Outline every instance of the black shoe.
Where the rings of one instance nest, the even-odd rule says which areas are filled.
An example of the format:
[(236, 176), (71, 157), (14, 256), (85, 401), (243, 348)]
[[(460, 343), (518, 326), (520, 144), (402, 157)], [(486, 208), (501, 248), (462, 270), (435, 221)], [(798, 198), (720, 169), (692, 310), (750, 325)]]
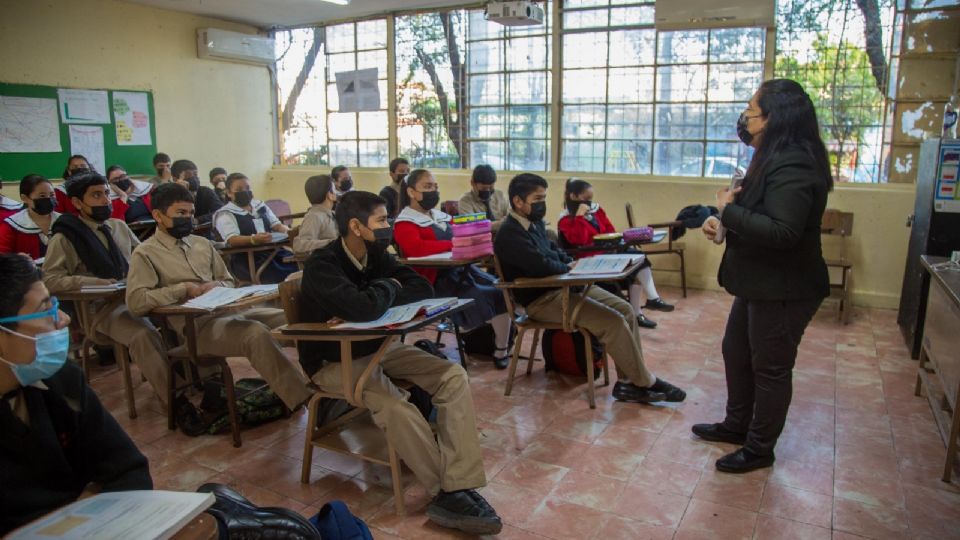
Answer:
[(686, 394), (683, 390), (662, 379), (657, 378), (654, 384), (650, 386), (650, 389), (662, 393), (666, 396), (666, 401), (671, 402), (681, 402), (685, 400)]
[(641, 313), (637, 315), (637, 322), (640, 327), (649, 329), (653, 329), (657, 327), (657, 323), (647, 318)]
[(714, 423), (712, 424), (696, 424), (692, 426), (691, 431), (696, 435), (702, 439), (713, 442), (723, 442), (742, 445), (746, 442), (746, 434), (737, 433), (727, 429), (720, 423)]
[(654, 390), (650, 388), (644, 388), (630, 383), (616, 382), (612, 394), (614, 398), (620, 401), (640, 403), (649, 403), (666, 401), (666, 394)]
[(204, 423), (198, 410), (182, 393), (174, 399), (173, 407), (175, 423), (181, 430), (186, 435), (193, 437), (206, 433), (208, 427)]
[(97, 357), (98, 366), (109, 366), (116, 365), (117, 362), (115, 356), (114, 350), (112, 347), (98, 346), (93, 347)]
[(474, 490), (463, 490), (454, 492), (447, 492), (441, 491), (428, 506), (426, 512), (428, 519), (441, 526), (460, 530), (470, 534), (481, 535), (491, 535), (498, 534), (502, 529), (502, 521), (490, 505)]
[(509, 365), (511, 360), (511, 356), (510, 349), (504, 349), (498, 348), (494, 350), (493, 358), (493, 362), (496, 369), (501, 370), (506, 369)]
[(228, 538), (241, 538), (245, 540), (320, 540), (320, 534), (307, 518), (286, 508), (268, 507), (258, 507), (230, 487), (221, 484), (209, 483), (202, 486), (196, 491), (215, 494), (216, 502), (206, 511), (217, 519), (221, 526), (226, 527)]
[(674, 311), (675, 307), (674, 306), (663, 301), (663, 299), (658, 297), (658, 298), (651, 300), (648, 299), (642, 309), (650, 309), (658, 311), (666, 312), (670, 312)]
[(772, 466), (775, 461), (775, 456), (772, 454), (765, 456), (758, 455), (745, 448), (741, 448), (736, 451), (720, 458), (716, 462), (716, 467), (718, 471), (737, 474), (749, 472), (758, 469)]

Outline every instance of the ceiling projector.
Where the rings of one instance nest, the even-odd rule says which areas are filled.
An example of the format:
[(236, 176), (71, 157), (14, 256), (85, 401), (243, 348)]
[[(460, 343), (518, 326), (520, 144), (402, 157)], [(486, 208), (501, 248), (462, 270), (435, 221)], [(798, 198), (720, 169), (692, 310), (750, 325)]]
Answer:
[(520, 26), (541, 25), (544, 21), (544, 9), (531, 1), (491, 1), (486, 4), (486, 19), (506, 26)]

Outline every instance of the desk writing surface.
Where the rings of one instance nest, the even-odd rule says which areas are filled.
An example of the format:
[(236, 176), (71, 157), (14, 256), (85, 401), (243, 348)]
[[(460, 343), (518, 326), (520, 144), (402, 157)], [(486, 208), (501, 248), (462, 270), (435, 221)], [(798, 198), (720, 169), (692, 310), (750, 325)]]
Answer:
[(213, 310), (209, 310), (187, 307), (181, 304), (172, 305), (159, 307), (152, 310), (151, 314), (162, 316), (193, 315), (200, 315), (213, 314), (225, 311), (230, 311), (242, 309), (270, 301), (275, 300), (279, 298), (279, 293), (276, 292), (244, 298), (232, 303), (217, 308)]
[(499, 288), (556, 288), (591, 284), (600, 281), (618, 281), (626, 278), (642, 264), (642, 260), (626, 267), (623, 272), (615, 274), (571, 274), (569, 273), (539, 278), (517, 278), (511, 283), (496, 283), (495, 286)]
[(341, 322), (320, 322), (287, 324), (277, 329), (283, 335), (290, 338), (294, 338), (299, 335), (308, 336), (315, 340), (324, 337), (328, 337), (332, 340), (354, 337), (362, 337), (371, 338), (395, 335), (400, 335), (415, 331), (425, 326), (463, 310), (473, 303), (473, 299), (459, 299), (458, 305), (429, 317), (419, 317), (405, 324), (390, 328), (363, 329), (341, 328), (332, 328)]
[(216, 247), (221, 254), (232, 254), (261, 251), (267, 251), (286, 247), (290, 244), (290, 240), (282, 240), (282, 241), (263, 243), (259, 243), (255, 245), (233, 246), (229, 246), (225, 243), (221, 243)]
[(477, 257), (466, 259), (452, 259), (452, 252), (447, 252), (427, 257), (401, 258), (397, 259), (399, 264), (413, 267), (434, 268), (449, 268), (465, 266), (477, 263), (481, 263), (489, 259), (490, 256)]
[(957, 307), (960, 307), (960, 271), (945, 269), (935, 269), (934, 265), (947, 262), (950, 258), (927, 255), (921, 255), (921, 261), (924, 267), (932, 277), (932, 279), (940, 284), (944, 291)]
[(116, 289), (112, 290), (85, 291), (77, 290), (67, 291), (52, 295), (63, 301), (88, 301), (111, 298), (117, 296), (121, 296), (125, 294), (125, 289)]

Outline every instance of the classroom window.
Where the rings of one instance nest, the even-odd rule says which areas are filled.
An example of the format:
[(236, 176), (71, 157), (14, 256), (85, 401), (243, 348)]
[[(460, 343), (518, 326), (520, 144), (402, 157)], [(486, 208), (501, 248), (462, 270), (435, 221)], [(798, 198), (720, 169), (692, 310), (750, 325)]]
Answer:
[(827, 147), (836, 181), (869, 182), (885, 182), (888, 174), (893, 105), (896, 54), (902, 20), (893, 0), (879, 0), (875, 2), (857, 2), (853, 0), (782, 0), (778, 6), (775, 76), (795, 79), (805, 87), (816, 107), (822, 137)]
[[(277, 32), (277, 70), (283, 161), (289, 164), (319, 165), (382, 166), (388, 162), (388, 140), (386, 67), (387, 63), (386, 19), (375, 19), (314, 28)], [(337, 73), (350, 72), (376, 67), (379, 102), (377, 109), (358, 112), (341, 112), (336, 77)]]
[(737, 142), (735, 127), (737, 117), (762, 79), (765, 30), (758, 28), (670, 31), (657, 31), (654, 27), (654, 3), (594, 0), (564, 1), (562, 23), (561, 170), (570, 171), (691, 176), (730, 176), (737, 165), (744, 165), (748, 158), (747, 148)]

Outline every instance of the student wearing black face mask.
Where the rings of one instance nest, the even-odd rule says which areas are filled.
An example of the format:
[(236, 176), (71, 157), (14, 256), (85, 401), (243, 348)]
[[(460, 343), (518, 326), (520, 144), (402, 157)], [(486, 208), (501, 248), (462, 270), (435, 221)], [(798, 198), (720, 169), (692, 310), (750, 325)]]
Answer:
[(190, 160), (182, 159), (174, 162), (170, 169), (173, 180), (188, 189), (195, 198), (195, 219), (201, 224), (209, 222), (215, 212), (221, 208), (224, 204), (211, 188), (201, 185), (197, 166)]
[[(215, 213), (213, 222), (217, 236), (230, 247), (254, 246), (261, 244), (269, 244), (272, 240), (272, 233), (288, 233), (289, 229), (281, 222), (265, 203), (253, 198), (248, 178), (243, 173), (231, 173), (226, 180), (226, 192), (230, 202)], [(293, 254), (286, 250), (281, 250), (271, 261), (261, 275), (260, 279), (261, 283), (278, 283), (299, 268), (295, 265), (281, 262), (284, 258)], [(231, 257), (231, 272), (240, 279), (247, 280), (251, 279), (247, 253), (239, 253)], [(254, 253), (255, 264), (259, 268), (272, 254), (268, 251), (259, 251)]]
[[(363, 394), (364, 405), (370, 409), (375, 423), (383, 430), (400, 457), (434, 498), (427, 508), (427, 517), (443, 526), (456, 528), (472, 534), (496, 534), (503, 528), (500, 518), (476, 490), (486, 483), (478, 437), (474, 409), (466, 374), (461, 366), (436, 357), (411, 345), (396, 343), (388, 349), (374, 375), (368, 379)], [(428, 282), (410, 268), (401, 265), (385, 250), (390, 242), (390, 226), (384, 200), (372, 193), (353, 191), (341, 197), (336, 215), (341, 239), (315, 252), (305, 264), (300, 303), (301, 320), (308, 322), (322, 322), (334, 317), (355, 321), (375, 320), (390, 307), (432, 297), (433, 292)], [(339, 342), (300, 342), (300, 362), (308, 376), (323, 390), (332, 391), (341, 388), (340, 347)], [(412, 382), (431, 394), (439, 411), (436, 435), (416, 407), (407, 401), (407, 391), (398, 388), (383, 374)], [(355, 379), (383, 342), (382, 338), (351, 343)]]
[(338, 196), (344, 194), (353, 189), (353, 181), (348, 167), (342, 165), (334, 167), (331, 171), (331, 176), (333, 179), (335, 184), (335, 188)]
[(150, 219), (151, 206), (150, 201), (150, 193), (155, 186), (149, 182), (130, 179), (125, 169), (119, 165), (113, 165), (107, 168), (106, 176), (111, 186), (110, 198), (114, 205), (125, 204), (127, 208), (124, 213), (124, 220), (128, 223), (132, 223), (146, 219)]
[[(509, 363), (509, 353), (508, 349), (512, 320), (507, 312), (502, 292), (494, 287), (495, 278), (474, 265), (443, 270), (420, 268), (414, 269), (430, 281), (440, 297), (473, 298), (473, 307), (454, 315), (454, 320), (464, 328), (471, 329), (490, 323), (494, 333), (494, 364), (499, 369), (505, 369)], [(420, 257), (451, 251), (453, 246), (452, 237), (451, 216), (437, 209), (440, 199), (437, 183), (430, 172), (424, 169), (418, 169), (409, 173), (401, 186), (400, 199), (400, 211), (395, 220), (395, 234), (397, 243), (404, 257)]]
[[(574, 323), (599, 339), (616, 364), (618, 379), (612, 392), (615, 399), (628, 402), (647, 403), (662, 401), (680, 402), (686, 398), (685, 392), (669, 383), (654, 376), (645, 365), (636, 315), (632, 306), (621, 298), (597, 287), (591, 287), (586, 294)], [(566, 273), (573, 265), (573, 259), (547, 238), (543, 220), (546, 210), (546, 180), (534, 174), (522, 174), (512, 178), (508, 191), (512, 209), (495, 239), (494, 247), (506, 280), (511, 281), (525, 277), (544, 277)], [(516, 290), (515, 294), (518, 302), (524, 306), (531, 319), (560, 324), (563, 311), (560, 289), (529, 288)], [(575, 305), (581, 302), (579, 293), (573, 292), (571, 302)]]
[(506, 196), (503, 191), (495, 189), (497, 177), (495, 170), (489, 165), (481, 164), (474, 168), (471, 178), (471, 190), (463, 195), (459, 201), (458, 208), (460, 213), (485, 213), (492, 222), (492, 230), (496, 233), (510, 209)]
[[(64, 181), (55, 187), (55, 194), (57, 201), (57, 208), (65, 214), (78, 215), (78, 210), (72, 203), (68, 194), (68, 189), (73, 179), (87, 173), (96, 172), (96, 171), (87, 159), (82, 155), (77, 154), (69, 157), (65, 168), (62, 174)], [(127, 209), (127, 204), (123, 201), (120, 201), (112, 206), (112, 214), (110, 217), (122, 220)]]
[(381, 189), (379, 195), (386, 201), (388, 214), (389, 218), (392, 219), (396, 217), (398, 210), (398, 200), (402, 181), (411, 170), (409, 162), (406, 158), (398, 157), (390, 161), (389, 166), (389, 172), (391, 180), (390, 184)]
[(53, 225), (61, 215), (55, 211), (56, 201), (53, 187), (49, 180), (40, 175), (30, 174), (22, 179), (19, 187), (23, 209), (5, 218), (0, 224), (0, 253), (21, 253), (29, 255), (33, 259), (39, 259), (45, 255)]

